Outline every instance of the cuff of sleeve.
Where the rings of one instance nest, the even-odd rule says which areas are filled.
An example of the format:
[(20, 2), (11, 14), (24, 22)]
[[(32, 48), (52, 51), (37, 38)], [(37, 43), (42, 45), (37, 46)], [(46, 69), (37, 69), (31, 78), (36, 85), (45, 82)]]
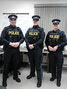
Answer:
[(20, 44), (23, 42), (20, 40), (19, 43)]
[(7, 44), (9, 45), (10, 42), (8, 40)]
[(36, 45), (34, 42), (33, 46), (35, 47)]
[(61, 47), (60, 43), (58, 46), (59, 47)]
[(21, 44), (20, 40), (19, 42), (19, 46)]
[(25, 44), (28, 46), (29, 46), (29, 43)]

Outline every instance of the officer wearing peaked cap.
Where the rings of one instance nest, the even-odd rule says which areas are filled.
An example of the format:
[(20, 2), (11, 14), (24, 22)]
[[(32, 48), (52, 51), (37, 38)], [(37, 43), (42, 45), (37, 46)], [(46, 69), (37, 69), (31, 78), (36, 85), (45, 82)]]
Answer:
[(57, 77), (57, 86), (60, 87), (61, 85), (61, 81), (62, 71), (63, 59), (63, 55), (62, 51), (64, 50), (64, 46), (66, 45), (66, 36), (63, 30), (62, 32), (58, 27), (59, 27), (59, 23), (62, 21), (58, 19), (53, 19), (52, 21), (54, 29), (54, 30), (48, 32), (47, 36), (46, 37), (45, 43), (48, 49), (49, 53), (49, 60), (51, 65), (51, 69), (52, 77), (51, 76), (50, 81), (54, 81)]
[[(6, 88), (7, 84), (7, 78), (9, 70), (9, 68), (13, 65), (13, 79), (17, 81), (15, 82), (20, 82), (22, 81), (18, 78), (17, 69), (18, 71), (19, 58), (20, 56), (19, 47), (22, 42), (23, 44), (24, 38), (23, 34), (20, 28), (16, 26), (17, 15), (16, 17), (16, 15), (12, 15), (12, 14), (8, 16), (10, 24), (10, 25), (4, 28), (1, 34), (1, 36), (4, 42), (4, 64), (3, 79), (3, 86), (5, 86)], [(11, 64), (12, 62), (12, 65)]]
[(42, 65), (41, 67), (42, 59), (42, 55), (43, 43), (45, 35), (43, 28), (42, 28), (38, 25), (40, 17), (39, 15), (34, 15), (33, 17), (32, 15), (33, 23), (33, 27), (28, 29), (27, 33), (26, 31), (25, 39), (28, 51), (29, 60), (30, 62), (30, 73), (27, 77), (27, 79), (29, 79), (35, 76), (35, 68), (36, 66), (37, 74), (37, 87), (41, 87), (42, 81)]

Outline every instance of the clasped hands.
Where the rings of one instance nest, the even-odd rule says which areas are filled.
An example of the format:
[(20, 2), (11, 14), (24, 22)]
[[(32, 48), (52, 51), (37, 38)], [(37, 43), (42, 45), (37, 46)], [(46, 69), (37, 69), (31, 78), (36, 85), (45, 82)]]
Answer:
[(10, 42), (9, 45), (15, 48), (19, 46), (20, 43), (18, 42)]
[(30, 48), (28, 49), (33, 49), (34, 47), (33, 43), (32, 45), (31, 43), (28, 47)]
[(48, 46), (49, 50), (50, 51), (51, 51), (55, 52), (58, 48), (58, 46), (53, 46), (55, 47)]

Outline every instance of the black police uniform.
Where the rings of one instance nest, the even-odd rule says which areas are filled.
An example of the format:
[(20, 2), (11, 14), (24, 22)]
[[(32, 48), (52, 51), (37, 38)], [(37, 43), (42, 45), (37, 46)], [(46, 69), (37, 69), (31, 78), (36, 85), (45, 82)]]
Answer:
[[(30, 27), (26, 33), (25, 38), (25, 39), (27, 47), (28, 51), (28, 53), (30, 64), (30, 75), (26, 77), (28, 78), (26, 79), (29, 79), (35, 76), (35, 65), (36, 67), (37, 72), (37, 76), (38, 84), (42, 85), (41, 84), (42, 80), (42, 65), (41, 67), (42, 59), (42, 53), (43, 43), (45, 35), (44, 30), (43, 32), (43, 28), (42, 28), (37, 25), (35, 27), (34, 25), (31, 29)], [(31, 43), (32, 45), (33, 43), (34, 47), (33, 49), (29, 49), (29, 47), (28, 47)], [(33, 16), (34, 18), (32, 19), (38, 20), (37, 16)], [(35, 19), (35, 17), (36, 17), (36, 18)], [(40, 87), (40, 86), (39, 85), (39, 87)]]
[[(60, 86), (62, 84), (60, 83), (61, 81), (62, 68), (63, 62), (63, 56), (62, 52), (64, 49), (65, 44), (66, 46), (66, 37), (64, 33), (65, 32), (58, 29), (55, 31), (53, 30), (48, 32), (48, 34), (47, 34), (45, 42), (47, 47), (48, 48), (48, 46), (55, 47), (53, 46), (58, 46), (58, 48), (55, 52), (49, 51), (49, 48), (48, 50), (49, 52), (49, 60), (51, 65), (52, 79), (51, 77), (50, 81), (54, 81), (54, 78), (55, 80), (57, 76), (57, 86)], [(53, 24), (59, 24), (60, 21), (57, 19), (55, 19), (51, 22), (53, 22)], [(57, 71), (56, 69), (57, 66)], [(56, 75), (56, 73), (57, 73), (57, 74)]]
[(4, 44), (2, 43), (4, 43), (2, 38), (0, 36), (0, 46)]
[[(8, 44), (11, 42), (20, 42), (20, 44), (23, 43), (24, 39), (23, 33), (22, 32), (20, 28), (15, 26), (10, 25), (10, 26), (5, 27), (3, 31), (2, 32), (1, 36), (4, 42), (4, 65), (3, 78), (3, 86), (7, 86), (7, 82), (6, 84), (7, 78), (9, 71), (10, 66), (13, 66), (13, 79), (14, 79), (18, 82), (20, 82), (16, 79), (18, 79), (18, 74), (17, 73), (19, 61), (20, 54), (19, 50), (19, 46), (16, 48), (13, 47)], [(10, 65), (10, 63), (13, 63), (13, 65)], [(10, 17), (14, 16), (15, 15), (11, 15)], [(13, 17), (13, 19), (14, 19), (14, 18)]]

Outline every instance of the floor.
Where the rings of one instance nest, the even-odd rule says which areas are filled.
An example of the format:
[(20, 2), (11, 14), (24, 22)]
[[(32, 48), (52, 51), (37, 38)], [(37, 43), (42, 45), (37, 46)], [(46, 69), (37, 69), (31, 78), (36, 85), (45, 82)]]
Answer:
[[(12, 79), (14, 77), (11, 76), (9, 77), (7, 82), (8, 84), (7, 89), (38, 89), (36, 86), (37, 82), (37, 80), (36, 76), (33, 78), (29, 80), (26, 79), (26, 77), (29, 73), (29, 66), (24, 66), (26, 67), (23, 67), (20, 69), (21, 75), (19, 75), (20, 80), (21, 78), (21, 83), (17, 83), (16, 81)], [(40, 89), (67, 89), (67, 68), (63, 68), (62, 80), (61, 84), (62, 83), (61, 87), (58, 88), (56, 85), (56, 79), (54, 82), (50, 82), (49, 80), (51, 76), (51, 74), (46, 72), (46, 68), (43, 68), (43, 80), (42, 87)], [(0, 74), (0, 86), (2, 83), (2, 74)]]

